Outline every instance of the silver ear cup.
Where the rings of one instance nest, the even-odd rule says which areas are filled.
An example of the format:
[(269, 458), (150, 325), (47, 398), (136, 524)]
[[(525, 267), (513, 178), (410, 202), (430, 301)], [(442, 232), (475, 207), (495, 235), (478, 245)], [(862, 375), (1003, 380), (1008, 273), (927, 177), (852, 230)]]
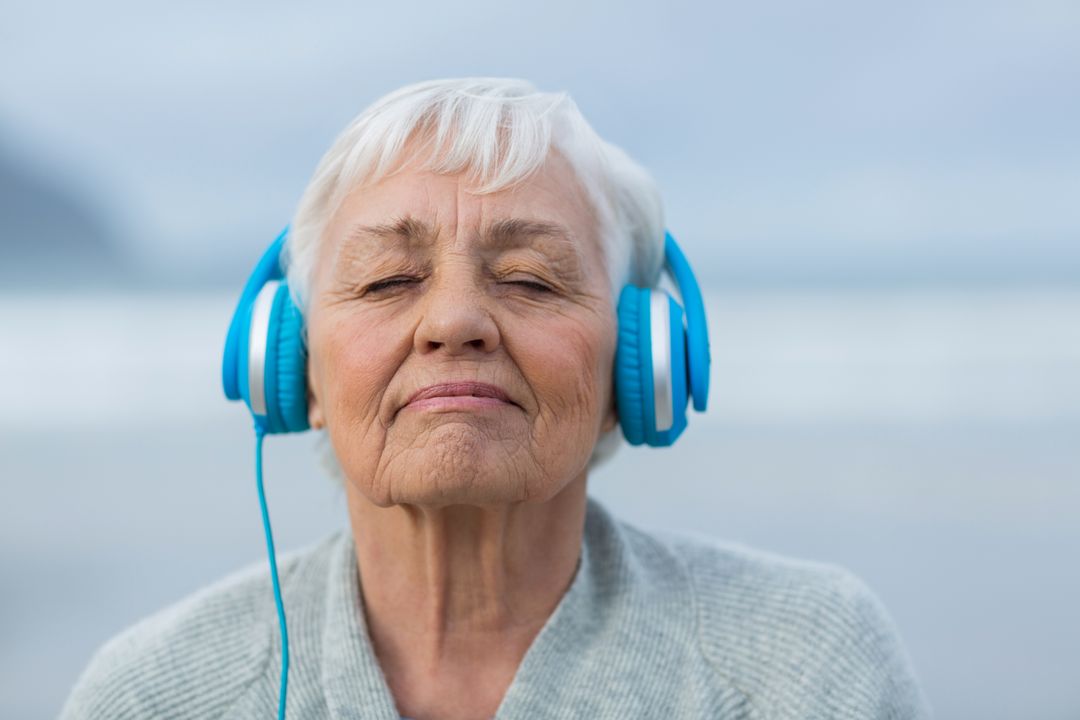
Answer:
[(654, 397), (654, 413), (656, 420), (656, 432), (664, 432), (673, 426), (673, 396), (671, 364), (671, 340), (669, 298), (666, 292), (653, 289), (650, 293), (650, 336)]
[(253, 414), (266, 417), (267, 411), (265, 395), (264, 373), (270, 316), (275, 295), (280, 282), (276, 280), (267, 282), (258, 293), (253, 303), (249, 336), (248, 359), (248, 379), (250, 406)]

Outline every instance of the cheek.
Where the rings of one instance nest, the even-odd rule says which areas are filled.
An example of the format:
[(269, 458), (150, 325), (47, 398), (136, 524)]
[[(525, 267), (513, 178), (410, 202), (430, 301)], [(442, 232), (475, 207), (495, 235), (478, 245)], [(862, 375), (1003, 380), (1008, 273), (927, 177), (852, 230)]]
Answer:
[(531, 343), (524, 354), (523, 370), (536, 395), (540, 407), (541, 421), (547, 415), (554, 424), (557, 431), (582, 432), (582, 425), (596, 424), (610, 393), (610, 383), (615, 341), (614, 331), (598, 319), (590, 318), (590, 322), (568, 323), (564, 320), (530, 335)]
[(390, 379), (401, 362), (398, 338), (366, 323), (351, 319), (329, 320), (320, 329), (321, 341), (317, 347), (320, 400), (323, 406), (328, 426), (331, 430), (362, 427), (366, 429), (378, 420), (380, 404)]

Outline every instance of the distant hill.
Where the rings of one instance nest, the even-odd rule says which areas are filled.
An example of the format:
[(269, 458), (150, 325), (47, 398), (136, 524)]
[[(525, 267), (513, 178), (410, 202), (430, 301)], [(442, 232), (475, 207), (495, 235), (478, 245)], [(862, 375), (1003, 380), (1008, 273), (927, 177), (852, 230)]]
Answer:
[(16, 289), (26, 287), (61, 288), (65, 287), (82, 288), (112, 285), (130, 280), (131, 269), (110, 231), (105, 213), (98, 208), (72, 183), (68, 186), (58, 179), (51, 179), (19, 159), (7, 143), (0, 141), (0, 289)]

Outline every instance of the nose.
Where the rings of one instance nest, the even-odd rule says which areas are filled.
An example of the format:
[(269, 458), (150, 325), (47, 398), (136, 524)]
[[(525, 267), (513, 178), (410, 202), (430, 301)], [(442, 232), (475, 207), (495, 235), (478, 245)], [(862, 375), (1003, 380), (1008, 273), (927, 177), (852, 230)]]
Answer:
[(424, 354), (440, 350), (455, 355), (476, 351), (487, 353), (498, 347), (501, 342), (499, 329), (490, 311), (489, 301), (484, 290), (468, 270), (461, 268), (454, 271), (443, 272), (428, 288), (422, 305), (423, 315), (415, 331), (414, 346), (418, 352)]

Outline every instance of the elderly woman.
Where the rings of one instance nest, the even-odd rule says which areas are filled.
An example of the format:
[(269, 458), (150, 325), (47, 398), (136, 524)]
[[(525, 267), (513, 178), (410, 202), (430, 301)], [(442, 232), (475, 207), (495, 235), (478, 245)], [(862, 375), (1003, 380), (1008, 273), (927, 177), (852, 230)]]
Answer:
[[(249, 403), (259, 434), (324, 428), (344, 484), (351, 529), (282, 558), (280, 576), (273, 561), (230, 577), (129, 628), (98, 651), (65, 704), (64, 718), (356, 718), (452, 720), (551, 718), (915, 718), (929, 713), (890, 616), (863, 582), (846, 570), (680, 533), (648, 531), (618, 519), (585, 491), (589, 470), (625, 437), (636, 444), (670, 445), (682, 430), (689, 396), (703, 410), (708, 356), (689, 267), (664, 229), (658, 191), (642, 168), (594, 133), (567, 95), (540, 93), (522, 80), (472, 79), (424, 82), (395, 91), (365, 110), (334, 143), (315, 172), (290, 228), (260, 262), (240, 304), (226, 356), (226, 390)], [(647, 289), (656, 285), (667, 258), (688, 308), (685, 331), (679, 304)]]

